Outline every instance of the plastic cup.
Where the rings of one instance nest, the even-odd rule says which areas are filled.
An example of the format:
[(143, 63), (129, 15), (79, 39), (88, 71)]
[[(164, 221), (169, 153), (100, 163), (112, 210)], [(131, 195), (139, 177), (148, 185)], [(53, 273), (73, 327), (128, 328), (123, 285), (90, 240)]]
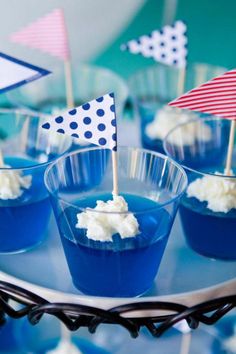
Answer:
[[(118, 233), (113, 235), (113, 241), (95, 241), (86, 237), (86, 229), (76, 229), (77, 215), (87, 208), (96, 206), (96, 200), (107, 200), (112, 199), (112, 169), (111, 154), (109, 150), (98, 148), (91, 148), (70, 153), (61, 158), (47, 169), (45, 176), (45, 182), (50, 195), (62, 243), (74, 285), (81, 291), (86, 294), (101, 296), (115, 296), (122, 297), (139, 295), (145, 292), (150, 288), (157, 273), (167, 242), (180, 198), (186, 188), (187, 182), (186, 176), (182, 168), (170, 159), (162, 155), (144, 150), (132, 148), (119, 148), (117, 153), (118, 167), (119, 190), (129, 204), (129, 212), (132, 212), (139, 222), (139, 234), (135, 237), (122, 239)], [(93, 213), (115, 217), (127, 216), (128, 213), (90, 211)]]
[[(166, 106), (168, 102), (194, 87), (199, 85), (208, 80), (225, 72), (226, 68), (204, 64), (196, 63), (188, 66), (186, 70), (186, 81), (184, 87), (181, 87), (181, 71), (175, 68), (166, 66), (159, 64), (139, 71), (132, 76), (129, 81), (129, 86), (130, 90), (140, 123), (141, 139), (143, 147), (158, 152), (164, 153), (163, 145), (163, 141), (168, 132), (176, 125), (186, 120), (192, 120), (195, 113), (188, 112), (185, 110), (181, 110)], [(153, 120), (158, 121), (153, 127)]]
[[(48, 223), (51, 212), (51, 208), (47, 191), (44, 185), (43, 176), (45, 170), (49, 163), (69, 149), (71, 143), (71, 139), (63, 137), (57, 137), (49, 132), (47, 135), (41, 127), (41, 121), (38, 115), (33, 116), (19, 111), (9, 110), (0, 110), (0, 147), (4, 160), (4, 168), (1, 164), (0, 171), (0, 253), (13, 253), (25, 251), (39, 244), (45, 237)], [(8, 187), (9, 179), (9, 174), (12, 174), (14, 183), (10, 189), (13, 190), (16, 177), (29, 180), (28, 186), (21, 184), (20, 190), (11, 195), (3, 189)]]
[[(226, 160), (231, 120), (216, 118), (204, 118), (201, 125), (195, 120), (185, 124), (180, 125), (172, 130), (165, 139), (164, 146), (166, 154), (182, 165), (186, 170), (190, 184), (198, 179), (214, 176), (215, 193), (218, 193), (219, 184), (225, 180), (236, 184), (236, 176), (223, 176)], [(183, 228), (187, 243), (193, 250), (202, 255), (213, 258), (227, 260), (236, 260), (236, 240), (235, 236), (236, 224), (236, 208), (229, 211), (220, 211), (210, 204), (210, 207), (205, 197), (199, 198), (187, 194), (189, 189), (188, 188), (181, 201), (180, 212)], [(195, 137), (190, 145), (185, 145), (186, 132), (190, 129), (195, 132)], [(217, 198), (217, 208), (222, 202), (219, 195)], [(235, 159), (232, 160), (232, 169), (235, 173)], [(207, 195), (213, 194), (209, 189)]]

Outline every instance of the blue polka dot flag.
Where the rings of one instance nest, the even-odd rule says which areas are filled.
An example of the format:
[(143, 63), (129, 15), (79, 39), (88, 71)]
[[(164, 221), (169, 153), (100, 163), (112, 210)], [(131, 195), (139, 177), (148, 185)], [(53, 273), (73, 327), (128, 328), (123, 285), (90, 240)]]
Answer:
[(67, 112), (59, 116), (50, 119), (42, 125), (42, 128), (71, 136), (105, 148), (108, 148), (115, 151), (117, 147), (117, 137), (116, 120), (115, 107), (114, 94), (110, 93), (86, 103), (81, 106), (71, 109)]
[(182, 68), (186, 67), (187, 61), (187, 41), (188, 43), (186, 32), (187, 32), (187, 28), (186, 24), (182, 21), (178, 20), (172, 25), (168, 25), (164, 26), (161, 30), (155, 30), (148, 35), (143, 35), (137, 39), (131, 40), (125, 44), (121, 45), (121, 50), (126, 50), (133, 54), (140, 54), (148, 58), (152, 58), (156, 61), (170, 66), (174, 66), (178, 68)]

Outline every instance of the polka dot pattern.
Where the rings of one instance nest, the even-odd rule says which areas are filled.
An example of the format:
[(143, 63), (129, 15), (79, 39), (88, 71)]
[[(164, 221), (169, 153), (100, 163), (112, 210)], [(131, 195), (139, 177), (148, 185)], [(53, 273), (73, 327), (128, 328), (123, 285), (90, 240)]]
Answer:
[(69, 114), (72, 115), (76, 115), (77, 111), (76, 109), (73, 109), (69, 111)]
[(91, 118), (89, 117), (85, 117), (83, 120), (84, 124), (89, 125), (91, 122)]
[(44, 123), (42, 127), (45, 129), (49, 129), (55, 132), (66, 134), (79, 139), (87, 140), (91, 143), (116, 151), (117, 147), (116, 120), (114, 98), (114, 94), (110, 93), (86, 103), (81, 106), (71, 109), (66, 113), (60, 116), (53, 118), (49, 121)]
[(64, 117), (60, 116), (56, 118), (55, 121), (60, 124), (61, 123), (63, 122), (63, 118)]
[(140, 54), (148, 58), (153, 58), (156, 62), (161, 62), (167, 65), (174, 66), (181, 68), (185, 67), (187, 62), (187, 40), (186, 31), (187, 27), (183, 21), (177, 21), (172, 25), (166, 25), (160, 31), (155, 30), (149, 35), (142, 35), (139, 39), (130, 41), (124, 45), (122, 45), (121, 49), (130, 51), (133, 54)]

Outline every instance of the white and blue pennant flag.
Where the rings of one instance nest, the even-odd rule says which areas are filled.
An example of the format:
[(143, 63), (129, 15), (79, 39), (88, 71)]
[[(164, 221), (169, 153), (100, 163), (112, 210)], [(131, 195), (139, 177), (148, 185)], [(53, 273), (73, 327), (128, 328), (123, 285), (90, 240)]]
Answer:
[(50, 74), (50, 71), (43, 69), (8, 55), (0, 52), (0, 94), (8, 91), (9, 90), (13, 89), (30, 82), (38, 79), (46, 75)]
[(133, 54), (140, 54), (148, 58), (152, 58), (156, 61), (170, 66), (174, 66), (178, 68), (184, 68), (187, 63), (187, 42), (188, 42), (186, 33), (187, 29), (186, 24), (182, 21), (178, 20), (172, 25), (168, 25), (164, 26), (161, 30), (155, 30), (148, 35), (144, 35), (136, 39), (132, 40), (121, 46), (121, 50), (126, 50)]
[(106, 148), (116, 151), (117, 147), (117, 139), (116, 118), (115, 107), (114, 94), (110, 93), (86, 103), (81, 106), (71, 109), (62, 115), (50, 119), (42, 125), (42, 128), (54, 131), (55, 132), (65, 134), (88, 142)]

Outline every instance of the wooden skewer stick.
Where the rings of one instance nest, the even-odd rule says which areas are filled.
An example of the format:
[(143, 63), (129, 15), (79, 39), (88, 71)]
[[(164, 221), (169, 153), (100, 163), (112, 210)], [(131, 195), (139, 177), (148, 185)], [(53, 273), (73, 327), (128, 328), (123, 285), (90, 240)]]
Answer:
[(177, 90), (178, 96), (180, 96), (184, 93), (185, 87), (186, 72), (186, 68), (184, 67), (185, 68), (181, 68), (179, 74), (178, 82), (177, 86)]
[(225, 175), (229, 176), (230, 174), (231, 176), (231, 171), (232, 159), (234, 143), (235, 132), (236, 124), (236, 120), (232, 119), (234, 120), (231, 120), (231, 124), (230, 131), (228, 147), (227, 157), (225, 171)]
[(71, 64), (70, 60), (68, 60), (64, 62), (65, 76), (66, 93), (67, 107), (68, 108), (73, 108), (74, 106), (73, 88), (72, 79), (72, 75)]
[(187, 333), (184, 333), (182, 336), (180, 352), (180, 354), (189, 354), (190, 347), (191, 341), (191, 332)]
[(112, 193), (113, 197), (118, 195), (118, 166), (117, 157), (117, 153), (116, 151), (112, 151), (112, 162), (113, 178), (113, 191)]
[(0, 148), (0, 167), (3, 167), (4, 166), (4, 162), (2, 150)]

